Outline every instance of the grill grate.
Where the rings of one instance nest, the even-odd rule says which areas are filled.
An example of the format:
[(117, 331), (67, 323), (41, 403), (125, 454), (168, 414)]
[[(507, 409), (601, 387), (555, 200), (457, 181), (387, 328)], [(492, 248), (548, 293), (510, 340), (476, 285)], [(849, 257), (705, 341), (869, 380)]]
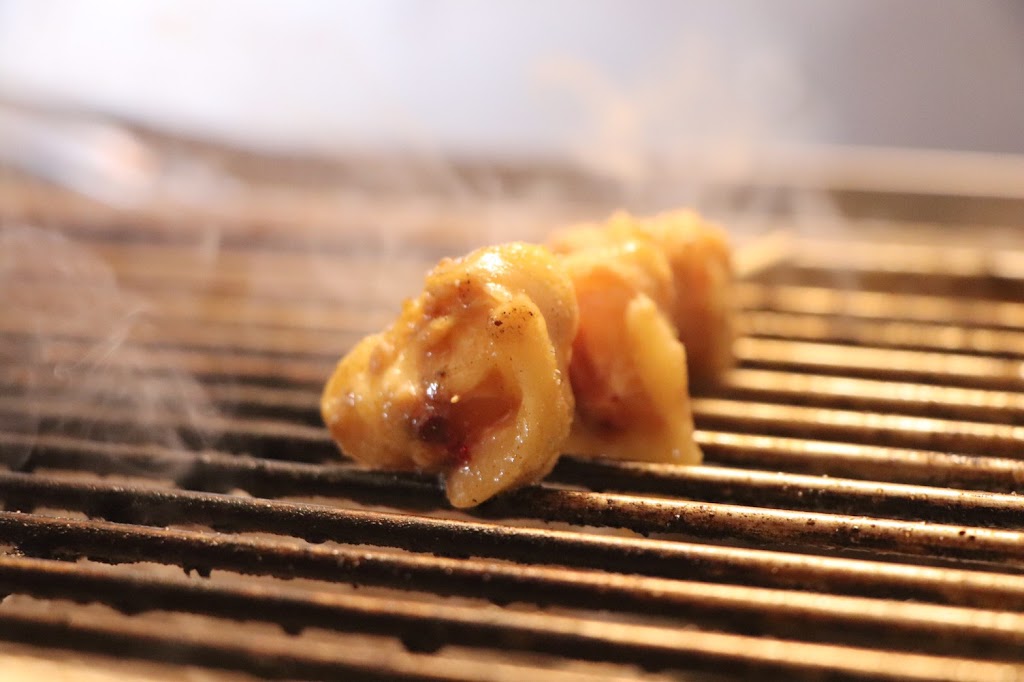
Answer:
[[(307, 288), (310, 254), (227, 238), (212, 268), (200, 252), (142, 231), (129, 242), (101, 230), (68, 231), (150, 306), (115, 350), (87, 316), (51, 315), (44, 335), (22, 316), (0, 315), (0, 453), (11, 468), (0, 473), (0, 593), (0, 639), (49, 656), (59, 650), (268, 677), (419, 679), (612, 679), (676, 675), (987, 680), (1024, 678), (1024, 500), (1015, 494), (1024, 479), (1024, 306), (1013, 301), (1024, 288), (1024, 253), (796, 240), (783, 260), (741, 284), (740, 366), (721, 389), (695, 400), (695, 416), (707, 464), (690, 468), (563, 459), (546, 482), (463, 512), (450, 511), (436, 482), (426, 477), (368, 472), (338, 460), (316, 413), (319, 388), (342, 347), (388, 320), (378, 299), (341, 286)], [(102, 286), (102, 278), (54, 282), (44, 267), (20, 273), (22, 285), (54, 301)], [(380, 263), (340, 247), (318, 256), (348, 283), (371, 276)], [(425, 262), (412, 258), (399, 267), (415, 273)]]

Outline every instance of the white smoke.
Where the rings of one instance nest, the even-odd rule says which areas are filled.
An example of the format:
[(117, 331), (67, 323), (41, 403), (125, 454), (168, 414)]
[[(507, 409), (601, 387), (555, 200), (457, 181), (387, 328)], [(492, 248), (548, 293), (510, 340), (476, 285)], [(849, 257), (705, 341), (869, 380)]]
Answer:
[[(143, 441), (179, 448), (202, 443), (195, 435), (184, 436), (199, 417), (215, 413), (197, 381), (179, 367), (168, 365), (162, 352), (160, 365), (150, 359), (150, 348), (132, 341), (133, 334), (150, 323), (151, 307), (145, 297), (120, 285), (112, 268), (87, 247), (56, 231), (20, 224), (0, 228), (0, 292), (4, 292), (0, 315), (0, 352), (1, 418), (6, 428), (27, 435), (72, 431), (89, 438)], [(5, 465), (21, 467), (31, 454), (31, 445), (0, 449)]]

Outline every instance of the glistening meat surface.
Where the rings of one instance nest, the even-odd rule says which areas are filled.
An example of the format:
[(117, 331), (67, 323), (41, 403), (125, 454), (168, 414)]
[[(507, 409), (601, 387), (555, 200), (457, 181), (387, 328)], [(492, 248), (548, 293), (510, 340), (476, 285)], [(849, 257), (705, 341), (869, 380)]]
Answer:
[(480, 249), (461, 259), (444, 259), (427, 277), (423, 294), (406, 303), (400, 316), (388, 329), (364, 339), (340, 362), (322, 397), (324, 419), (345, 454), (376, 468), (441, 473), (450, 500), (457, 507), (474, 506), (502, 491), (537, 481), (552, 469), (560, 453), (683, 464), (699, 463), (702, 456), (694, 440), (687, 376), (710, 382), (732, 364), (731, 271), (724, 233), (690, 212), (679, 212), (641, 221), (620, 213), (603, 226), (584, 226), (556, 235), (546, 247), (517, 243)]

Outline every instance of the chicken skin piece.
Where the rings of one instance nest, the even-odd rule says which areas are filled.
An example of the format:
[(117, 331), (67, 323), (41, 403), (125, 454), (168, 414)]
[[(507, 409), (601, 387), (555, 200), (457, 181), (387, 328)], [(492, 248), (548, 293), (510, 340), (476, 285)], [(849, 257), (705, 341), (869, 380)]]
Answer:
[(703, 457), (694, 440), (687, 377), (686, 353), (667, 314), (676, 307), (676, 289), (669, 261), (649, 234), (629, 228), (603, 234), (604, 240), (588, 239), (588, 244), (562, 257), (574, 284), (580, 312), (580, 326), (573, 344), (570, 375), (576, 402), (576, 416), (565, 450), (576, 454), (679, 464), (699, 463)]
[(733, 318), (732, 269), (730, 252), (725, 233), (717, 226), (705, 221), (693, 211), (681, 210), (641, 219), (622, 212), (613, 215), (604, 226), (586, 226), (568, 230), (553, 236), (548, 245), (557, 253), (566, 254), (601, 249), (608, 245), (636, 240), (645, 234), (664, 255), (668, 263), (675, 292), (673, 303), (662, 305), (685, 348), (692, 383), (704, 385), (713, 383), (735, 363), (732, 349), (735, 333)]
[(444, 259), (428, 276), (423, 294), (407, 303), (391, 327), (360, 342), (342, 359), (324, 391), (321, 407), (324, 419), (343, 452), (374, 468), (442, 473), (450, 502), (457, 507), (475, 506), (502, 491), (537, 481), (550, 471), (562, 451), (591, 456), (681, 464), (699, 463), (703, 457), (694, 440), (688, 382), (712, 382), (734, 363), (730, 255), (723, 231), (684, 210), (644, 220), (617, 213), (605, 225), (574, 228), (552, 237), (548, 248), (517, 243), (482, 249), (456, 260)]
[(578, 325), (578, 309), (571, 279), (559, 262), (545, 247), (515, 243), (478, 250), (461, 259), (443, 259), (427, 276), (423, 294), (405, 303), (399, 318), (386, 330), (361, 340), (340, 362), (324, 391), (321, 404), (323, 419), (343, 451), (354, 459), (379, 469), (424, 471), (443, 474), (449, 500), (455, 508), (475, 506), (499, 492), (539, 480), (553, 468), (570, 431), (575, 407), (567, 368)]

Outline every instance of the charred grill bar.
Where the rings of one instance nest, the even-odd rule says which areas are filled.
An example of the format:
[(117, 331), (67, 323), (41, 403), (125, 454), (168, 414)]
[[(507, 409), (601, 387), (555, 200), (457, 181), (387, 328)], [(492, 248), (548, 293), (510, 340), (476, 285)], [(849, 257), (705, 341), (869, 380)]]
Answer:
[[(563, 459), (544, 484), (495, 499), (475, 510), (453, 513), (433, 479), (367, 472), (339, 460), (317, 417), (318, 392), (342, 348), (389, 317), (372, 301), (354, 301), (347, 292), (292, 288), (308, 257), (271, 230), (252, 242), (227, 234), (217, 268), (189, 275), (190, 251), (159, 230), (131, 232), (98, 224), (66, 233), (109, 263), (124, 285), (144, 294), (152, 309), (84, 389), (51, 370), (78, 361), (103, 339), (82, 319), (54, 317), (46, 335), (16, 316), (0, 315), (0, 485), (0, 594), (0, 637), (46, 656), (67, 651), (279, 678), (522, 679), (543, 670), (549, 679), (590, 680), (705, 671), (719, 677), (759, 675), (791, 678), (992, 680), (1024, 678), (1024, 499), (1016, 495), (1024, 480), (1024, 253), (985, 249), (793, 240), (784, 259), (740, 284), (740, 366), (721, 387), (693, 404), (706, 464), (687, 468)], [(358, 279), (378, 266), (339, 247), (327, 255), (340, 271)], [(24, 284), (66, 295), (61, 285), (26, 271)], [(123, 385), (124, 379), (146, 386), (146, 410)], [(192, 399), (209, 411), (177, 409)]]

